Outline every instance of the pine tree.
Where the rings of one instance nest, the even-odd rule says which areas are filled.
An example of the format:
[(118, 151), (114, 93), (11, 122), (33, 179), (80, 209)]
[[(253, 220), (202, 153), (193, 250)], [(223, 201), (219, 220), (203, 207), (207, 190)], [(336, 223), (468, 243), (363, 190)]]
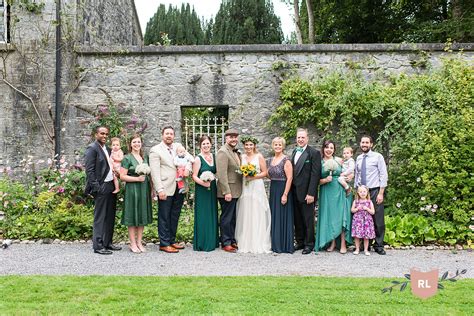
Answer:
[(280, 19), (274, 14), (273, 5), (270, 0), (223, 0), (215, 19), (212, 31), (212, 44), (280, 44), (283, 40), (283, 33), (281, 29)]

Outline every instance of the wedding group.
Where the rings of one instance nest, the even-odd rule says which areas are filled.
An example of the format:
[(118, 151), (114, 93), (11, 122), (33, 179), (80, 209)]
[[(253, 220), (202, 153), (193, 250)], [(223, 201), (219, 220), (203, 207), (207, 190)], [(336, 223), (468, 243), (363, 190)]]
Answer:
[[(361, 137), (359, 146), (362, 153), (354, 161), (352, 147), (345, 147), (342, 152), (343, 158), (336, 157), (336, 144), (329, 140), (325, 140), (320, 151), (309, 145), (308, 131), (300, 127), (296, 132), (296, 147), (290, 156), (285, 155), (285, 140), (279, 136), (272, 140), (273, 156), (265, 158), (257, 149), (258, 141), (255, 137), (242, 135), (235, 129), (225, 131), (225, 144), (213, 155), (212, 140), (208, 135), (202, 135), (198, 141), (200, 153), (193, 158), (181, 144), (174, 142), (175, 130), (171, 125), (162, 128), (162, 141), (151, 148), (148, 155), (144, 155), (142, 135), (133, 135), (128, 144), (128, 154), (123, 155), (119, 138), (111, 138), (111, 149), (107, 145), (109, 130), (105, 125), (95, 128), (95, 141), (87, 147), (85, 158), (87, 182), (85, 193), (94, 197), (93, 249), (95, 253), (108, 255), (122, 248), (112, 243), (116, 208), (117, 193), (121, 190), (119, 180), (125, 183), (124, 202), (121, 223), (128, 227), (130, 252), (139, 253), (147, 252), (142, 240), (144, 226), (152, 223), (152, 206), (154, 198), (158, 201), (158, 230), (161, 252), (177, 253), (185, 247), (176, 237), (181, 210), (190, 181), (194, 181), (194, 226), (193, 249), (197, 251), (212, 251), (220, 247), (229, 253), (293, 253), (301, 249), (304, 255), (320, 251), (347, 253), (349, 245), (355, 245), (354, 256), (363, 253), (370, 256), (370, 243), (376, 253), (384, 255), (384, 196), (388, 178), (384, 156), (372, 150), (373, 140), (369, 135)], [(263, 182), (267, 177), (270, 181), (269, 197)], [(243, 147), (243, 153), (238, 149), (239, 141)]]

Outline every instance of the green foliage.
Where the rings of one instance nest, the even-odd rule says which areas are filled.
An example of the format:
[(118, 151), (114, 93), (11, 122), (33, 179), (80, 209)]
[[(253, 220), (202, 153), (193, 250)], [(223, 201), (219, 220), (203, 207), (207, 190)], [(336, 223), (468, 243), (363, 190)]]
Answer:
[(123, 103), (116, 104), (109, 94), (107, 92), (103, 91), (107, 98), (107, 104), (102, 104), (98, 105), (93, 118), (88, 121), (84, 121), (85, 123), (89, 123), (89, 127), (91, 131), (91, 140), (94, 140), (95, 130), (96, 126), (105, 126), (109, 128), (109, 139), (113, 137), (117, 137), (121, 139), (121, 147), (124, 152), (128, 152), (128, 143), (134, 134), (143, 134), (149, 125), (145, 120), (138, 117), (132, 112), (132, 108)]
[(201, 45), (205, 43), (204, 33), (199, 19), (193, 7), (191, 11), (190, 5), (183, 3), (180, 9), (171, 5), (169, 6), (167, 11), (164, 4), (162, 4), (158, 7), (157, 11), (147, 24), (146, 30), (144, 38), (145, 45), (156, 44), (167, 46), (171, 44), (176, 45)]
[(436, 243), (452, 245), (459, 243), (471, 242), (473, 235), (469, 227), (465, 226), (460, 227), (453, 223), (432, 217), (426, 217), (410, 213), (405, 215), (386, 216), (385, 221), (386, 227), (385, 242), (393, 246), (423, 245), (429, 243)]
[(232, 0), (228, 1), (223, 1), (217, 14), (213, 26), (212, 37), (211, 44), (280, 44), (283, 40), (283, 33), (281, 29), (280, 19), (275, 15), (272, 2), (268, 0)]
[[(395, 1), (373, 0), (354, 0), (338, 1), (312, 0), (315, 25), (316, 43), (388, 43), (411, 42), (435, 42), (444, 43), (449, 37), (458, 42), (472, 42), (474, 38), (474, 8), (470, 0), (451, 1), (447, 0), (427, 1)], [(308, 43), (308, 18), (306, 1), (302, 1), (300, 12), (303, 38), (304, 42)]]
[[(5, 212), (5, 218), (0, 223), (0, 229), (5, 237), (13, 239), (31, 240), (47, 238), (66, 240), (90, 239), (92, 235), (93, 209), (93, 199), (81, 197), (85, 184), (84, 172), (77, 170), (66, 171), (62, 174), (52, 170), (46, 170), (41, 172), (36, 183), (34, 191), (29, 189), (24, 185), (9, 179), (0, 179), (0, 211)], [(185, 201), (178, 228), (177, 240), (189, 242), (193, 240), (194, 210), (188, 206), (189, 201)], [(127, 227), (120, 224), (123, 197), (119, 196), (117, 208), (117, 215), (114, 236), (116, 240), (128, 240)], [(153, 214), (154, 218), (153, 223), (145, 228), (144, 235), (144, 241), (156, 242), (159, 240), (157, 232), (157, 215), (155, 202)]]
[(20, 8), (25, 10), (31, 13), (36, 14), (41, 14), (44, 8), (45, 4), (45, 3), (41, 1), (37, 2), (33, 0), (20, 0), (18, 4)]
[[(386, 81), (369, 81), (357, 71), (349, 70), (320, 75), (312, 82), (295, 77), (282, 83), (280, 95), (282, 103), (270, 118), (270, 123), (281, 128), (286, 138), (293, 137), (298, 126), (313, 126), (342, 145), (354, 145), (358, 134), (363, 131), (377, 137), (377, 145), (384, 154), (389, 165), (389, 191), (387, 203), (387, 212), (394, 215), (408, 212), (452, 224), (456, 232), (452, 235), (442, 237), (446, 240), (469, 241), (473, 235), (466, 235), (466, 228), (474, 215), (472, 208), (474, 197), (471, 192), (474, 185), (472, 154), (474, 142), (472, 133), (474, 118), (474, 70), (472, 63), (456, 58), (444, 59), (442, 68), (430, 73), (410, 76), (403, 74)], [(389, 238), (403, 242), (421, 243), (427, 240), (408, 230), (404, 240)], [(422, 232), (437, 241), (442, 240), (428, 232)], [(419, 225), (427, 224), (420, 219)]]

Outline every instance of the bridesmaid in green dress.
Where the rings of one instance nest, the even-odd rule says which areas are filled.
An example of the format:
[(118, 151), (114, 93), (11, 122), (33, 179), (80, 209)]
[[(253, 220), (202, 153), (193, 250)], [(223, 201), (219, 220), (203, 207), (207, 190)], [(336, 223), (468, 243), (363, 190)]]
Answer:
[(138, 175), (135, 171), (139, 164), (144, 164), (148, 165), (148, 158), (143, 155), (142, 140), (140, 135), (134, 134), (129, 142), (129, 153), (123, 159), (121, 164), (120, 179), (126, 183), (124, 201), (124, 207), (121, 224), (128, 226), (128, 230), (130, 243), (130, 250), (135, 253), (145, 252), (146, 250), (142, 243), (142, 238), (144, 226), (152, 222), (152, 211), (151, 188), (149, 175)]
[(200, 178), (203, 172), (208, 171), (215, 175), (216, 171), (215, 158), (211, 151), (212, 144), (209, 136), (205, 135), (199, 139), (200, 153), (195, 159), (193, 166), (193, 179), (196, 183), (195, 190), (195, 208), (193, 249), (196, 251), (212, 251), (218, 248), (218, 225), (217, 202), (217, 193), (216, 180), (210, 181), (204, 181)]
[(337, 180), (342, 170), (342, 162), (340, 158), (334, 158), (335, 146), (334, 142), (328, 140), (324, 142), (321, 154), (323, 158), (321, 172), (318, 215), (316, 237), (315, 252), (325, 249), (329, 252), (334, 250), (338, 246), (342, 254), (347, 253), (347, 244), (352, 244), (351, 231), (351, 214), (350, 210), (352, 201), (352, 196), (346, 196), (346, 192)]

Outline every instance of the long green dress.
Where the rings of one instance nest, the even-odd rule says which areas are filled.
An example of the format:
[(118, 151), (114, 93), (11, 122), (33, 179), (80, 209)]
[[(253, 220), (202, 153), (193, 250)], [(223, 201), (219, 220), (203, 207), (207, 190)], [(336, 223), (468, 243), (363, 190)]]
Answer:
[[(143, 182), (127, 182), (125, 186), (124, 207), (121, 224), (128, 226), (144, 226), (152, 222), (152, 206), (151, 191), (149, 179), (149, 176), (146, 176), (146, 180)], [(122, 161), (121, 166), (128, 170), (127, 175), (135, 177), (138, 176), (135, 172), (135, 168), (139, 163), (132, 154), (127, 154)], [(145, 157), (143, 162), (148, 164), (148, 157)]]
[[(218, 234), (218, 225), (217, 202), (217, 188), (215, 180), (211, 182), (210, 189), (202, 186), (196, 183), (195, 188), (195, 208), (193, 248), (196, 251), (211, 251), (219, 247)], [(216, 174), (215, 157), (213, 157), (214, 165), (210, 166), (202, 156), (198, 155), (201, 162), (201, 166), (197, 176), (200, 177), (204, 171), (209, 171)]]
[[(337, 247), (340, 247), (340, 236), (342, 229), (345, 233), (345, 239), (348, 244), (352, 244), (351, 229), (351, 214), (350, 210), (352, 202), (352, 196), (346, 196), (346, 192), (338, 181), (339, 176), (342, 171), (342, 167), (339, 163), (337, 169), (332, 174), (332, 181), (320, 186), (318, 204), (319, 202), (317, 225), (315, 245), (315, 251), (323, 250), (328, 247), (333, 239), (336, 239)], [(330, 172), (324, 168), (324, 162), (322, 160), (321, 179), (328, 177)]]

